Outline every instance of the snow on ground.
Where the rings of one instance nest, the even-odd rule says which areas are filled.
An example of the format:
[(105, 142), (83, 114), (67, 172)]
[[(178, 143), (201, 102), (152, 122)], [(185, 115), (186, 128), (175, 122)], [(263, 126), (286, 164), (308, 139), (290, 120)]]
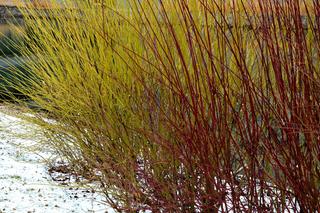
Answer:
[(78, 185), (75, 182), (70, 185), (62, 185), (52, 180), (48, 173), (48, 169), (42, 156), (47, 157), (51, 154), (47, 151), (36, 153), (28, 151), (22, 147), (26, 146), (31, 147), (37, 143), (37, 140), (26, 137), (28, 131), (32, 131), (33, 126), (13, 116), (10, 116), (0, 111), (0, 213), (22, 212), (25, 213), (45, 213), (94, 212), (98, 213), (103, 212), (114, 212), (111, 208), (107, 208), (103, 201), (103, 196), (93, 192), (90, 188)]

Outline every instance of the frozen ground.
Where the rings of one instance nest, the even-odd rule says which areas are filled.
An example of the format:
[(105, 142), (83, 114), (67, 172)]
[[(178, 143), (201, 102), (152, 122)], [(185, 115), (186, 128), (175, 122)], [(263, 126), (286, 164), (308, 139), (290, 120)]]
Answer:
[(47, 151), (43, 151), (36, 153), (28, 151), (25, 147), (31, 148), (37, 145), (37, 141), (27, 136), (34, 127), (13, 116), (9, 116), (0, 110), (0, 213), (22, 212), (25, 213), (65, 213), (74, 212), (78, 213), (83, 212), (114, 212), (111, 208), (107, 208), (103, 202), (103, 197), (97, 193), (93, 193), (90, 188), (78, 185), (75, 182), (68, 185), (62, 185), (53, 181), (48, 172), (44, 158), (48, 158), (51, 154)]

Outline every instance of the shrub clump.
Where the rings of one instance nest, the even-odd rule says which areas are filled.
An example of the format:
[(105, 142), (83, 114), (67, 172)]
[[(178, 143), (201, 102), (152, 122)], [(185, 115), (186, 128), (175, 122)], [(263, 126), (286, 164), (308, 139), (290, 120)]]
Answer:
[(320, 134), (319, 121), (320, 115), (319, 82), (319, 2), (259, 0), (254, 4), (249, 1), (198, 0), (142, 1), (128, 0), (121, 3), (112, 0), (96, 1), (80, 1), (65, 2), (49, 10), (34, 10), (30, 8), (21, 8), (25, 15), (25, 24), (28, 32), (25, 36), (28, 48), (21, 47), (24, 56), (31, 58), (26, 67), (30, 72), (27, 86), (13, 82), (16, 88), (31, 99), (56, 122), (48, 122), (41, 115), (32, 121), (40, 125), (48, 136), (49, 143), (74, 165), (74, 169), (84, 174), (97, 175), (103, 187), (108, 204), (120, 211), (152, 210), (158, 211), (207, 212), (250, 211), (314, 211), (319, 209), (320, 185)]

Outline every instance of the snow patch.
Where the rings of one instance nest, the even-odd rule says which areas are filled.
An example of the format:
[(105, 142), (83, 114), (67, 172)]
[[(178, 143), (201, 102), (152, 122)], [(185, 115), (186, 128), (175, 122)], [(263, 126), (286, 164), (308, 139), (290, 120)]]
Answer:
[(60, 185), (52, 180), (49, 174), (46, 166), (45, 159), (55, 154), (45, 150), (38, 153), (29, 152), (22, 147), (29, 147), (36, 146), (40, 139), (30, 138), (33, 134), (29, 134), (36, 128), (30, 124), (13, 116), (0, 112), (0, 204), (0, 212), (29, 212), (27, 213), (37, 212), (55, 213), (62, 212), (66, 213), (73, 212), (93, 212), (97, 213), (102, 212), (115, 212), (113, 209), (106, 206), (103, 195), (92, 191), (90, 187), (77, 185), (75, 182), (70, 185)]

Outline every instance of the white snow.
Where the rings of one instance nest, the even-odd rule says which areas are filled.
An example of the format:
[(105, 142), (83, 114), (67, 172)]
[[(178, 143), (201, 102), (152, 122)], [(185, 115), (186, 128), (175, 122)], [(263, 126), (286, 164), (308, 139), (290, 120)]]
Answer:
[(95, 212), (95, 213), (106, 212), (116, 212), (104, 204), (102, 194), (96, 193), (91, 193), (91, 188), (78, 185), (75, 182), (70, 185), (62, 185), (53, 181), (48, 173), (45, 159), (53, 155), (50, 151), (46, 150), (37, 153), (28, 151), (25, 147), (31, 148), (35, 146), (39, 143), (39, 138), (32, 138), (28, 137), (28, 132), (34, 131), (34, 126), (18, 118), (6, 114), (0, 111), (0, 213), (15, 212), (33, 213), (31, 212), (42, 213)]

